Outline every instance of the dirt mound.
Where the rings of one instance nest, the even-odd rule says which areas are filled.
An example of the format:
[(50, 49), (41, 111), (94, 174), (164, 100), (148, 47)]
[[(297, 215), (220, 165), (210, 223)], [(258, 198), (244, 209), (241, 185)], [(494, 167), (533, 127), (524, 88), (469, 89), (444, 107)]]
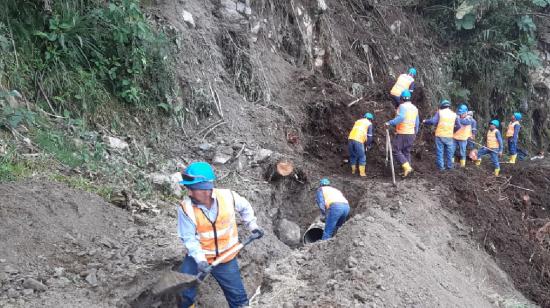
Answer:
[(496, 178), (492, 176), (488, 176), (488, 172), (472, 169), (450, 174), (444, 178), (454, 194), (448, 197), (458, 203), (449, 202), (445, 203), (447, 207), (461, 214), (472, 228), (473, 235), (487, 252), (491, 254), (514, 281), (517, 288), (534, 301), (544, 307), (550, 307), (550, 230), (544, 227), (549, 225), (550, 210), (547, 206), (550, 202), (550, 181), (548, 177), (549, 167), (539, 163), (521, 162), (516, 166), (506, 165), (502, 167), (503, 176)]
[(490, 307), (501, 304), (519, 303), (530, 304), (514, 288), (511, 281), (485, 253), (475, 248), (476, 244), (468, 238), (468, 227), (459, 222), (458, 217), (443, 209), (440, 196), (448, 194), (445, 190), (421, 181), (401, 182), (398, 190), (388, 185), (370, 182), (365, 183), (365, 196), (355, 207), (356, 216), (346, 223), (333, 240), (314, 243), (271, 265), (266, 272), (266, 279), (262, 287), (262, 293), (256, 302), (263, 307), (306, 307), (317, 306), (340, 307), (381, 307), (442, 306)]
[[(124, 303), (123, 297), (126, 290), (124, 286), (136, 280), (146, 283), (148, 277), (142, 277), (144, 267), (148, 269), (149, 280), (182, 256), (181, 245), (176, 238), (167, 236), (173, 225), (148, 226), (155, 223), (155, 218), (134, 216), (105, 202), (97, 195), (71, 189), (62, 184), (43, 182), (0, 184), (0, 242), (2, 263), (0, 267), (0, 306), (33, 307), (72, 307), (76, 306), (111, 307)], [(35, 279), (40, 285), (27, 283), (29, 279)]]

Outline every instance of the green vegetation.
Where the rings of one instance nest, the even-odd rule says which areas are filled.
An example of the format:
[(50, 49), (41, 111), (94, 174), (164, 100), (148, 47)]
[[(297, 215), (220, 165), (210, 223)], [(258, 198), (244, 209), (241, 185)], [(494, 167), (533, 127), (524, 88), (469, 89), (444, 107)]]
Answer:
[(83, 190), (89, 192), (94, 193), (102, 197), (106, 200), (110, 200), (111, 195), (113, 191), (111, 187), (104, 185), (99, 185), (81, 176), (67, 176), (59, 174), (53, 174), (50, 178), (55, 181), (67, 184), (71, 188)]
[(18, 180), (30, 174), (31, 174), (31, 169), (23, 159), (22, 161), (13, 147), (8, 147), (5, 153), (0, 153), (0, 183)]
[(467, 100), (484, 118), (495, 117), (501, 118), (520, 108), (521, 103), (529, 98), (529, 69), (539, 66), (540, 61), (536, 53), (536, 27), (534, 19), (537, 11), (549, 4), (548, 0), (525, 0), (511, 1), (489, 0), (433, 0), (428, 2), (424, 10), (443, 40), (451, 42), (450, 69), (455, 80), (449, 90), (455, 101)]
[(54, 1), (30, 0), (6, 0), (0, 2), (0, 84), (9, 89), (17, 89), (20, 93), (24, 93), (29, 101), (38, 102), (47, 111), (59, 114), (67, 110), (82, 114), (89, 111), (94, 111), (97, 106), (111, 100), (123, 102), (136, 107), (156, 106), (173, 94), (173, 75), (169, 63), (167, 38), (153, 30), (140, 9), (138, 0), (116, 0), (107, 2), (98, 0), (58, 0)]

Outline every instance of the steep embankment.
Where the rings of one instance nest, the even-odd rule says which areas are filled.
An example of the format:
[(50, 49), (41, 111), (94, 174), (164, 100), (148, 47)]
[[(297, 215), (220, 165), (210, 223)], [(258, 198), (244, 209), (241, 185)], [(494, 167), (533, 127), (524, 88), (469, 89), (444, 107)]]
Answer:
[[(183, 112), (175, 121), (148, 118), (129, 120), (119, 133), (131, 141), (130, 150), (115, 152), (109, 157), (125, 162), (124, 171), (132, 151), (145, 153), (146, 159), (134, 169), (170, 174), (172, 164), (153, 163), (146, 153), (185, 163), (198, 160), (214, 161), (220, 186), (232, 188), (250, 200), (267, 235), (240, 255), (240, 264), (248, 292), (259, 306), (309, 306), (316, 305), (347, 306), (485, 306), (518, 302), (527, 303), (495, 263), (513, 260), (514, 254), (489, 254), (492, 242), (501, 252), (507, 249), (503, 226), (507, 219), (498, 216), (496, 203), (487, 209), (487, 216), (476, 217), (481, 228), (474, 224), (475, 206), (466, 209), (464, 222), (454, 211), (467, 203), (445, 186), (456, 177), (434, 173), (430, 131), (422, 131), (415, 146), (413, 179), (399, 182), (397, 189), (385, 184), (390, 178), (384, 163), (384, 131), (376, 129), (376, 147), (369, 152), (368, 179), (351, 178), (344, 163), (347, 134), (354, 120), (368, 111), (375, 113), (377, 127), (394, 114), (387, 97), (387, 82), (412, 64), (420, 68), (415, 101), (425, 116), (447, 78), (427, 29), (415, 15), (404, 8), (353, 1), (254, 1), (250, 6), (230, 0), (214, 1), (159, 1), (147, 10), (158, 25), (173, 34), (177, 48), (177, 78), (182, 91), (170, 107)], [(174, 199), (160, 200), (157, 213), (130, 206), (131, 213), (116, 209), (94, 197), (59, 185), (30, 182), (0, 186), (1, 218), (9, 221), (7, 235), (19, 228), (32, 235), (24, 239), (18, 234), (0, 237), (2, 247), (12, 247), (6, 253), (0, 300), (0, 306), (59, 306), (75, 303), (97, 306), (140, 305), (134, 300), (163, 272), (176, 266), (185, 253), (175, 233)], [(281, 219), (289, 220), (295, 228), (305, 231), (318, 213), (313, 201), (319, 177), (329, 176), (344, 192), (354, 208), (351, 218), (335, 239), (295, 250), (279, 240)], [(545, 306), (545, 293), (530, 294), (528, 290), (544, 290), (548, 280), (544, 258), (539, 258), (536, 289), (514, 275), (515, 286)], [(199, 292), (198, 304), (207, 307), (225, 306), (225, 299), (213, 279), (208, 279)], [(270, 178), (273, 162), (281, 158), (293, 161), (296, 171), (288, 178)], [(459, 192), (470, 202), (479, 192), (483, 207), (494, 195), (475, 185)], [(514, 216), (513, 242), (525, 239), (520, 210), (510, 209), (507, 220)], [(45, 285), (46, 291), (30, 292), (24, 281), (29, 275)], [(539, 224), (546, 219), (545, 199), (535, 194), (537, 202)], [(457, 173), (459, 177), (488, 178), (482, 170)], [(549, 189), (542, 178), (530, 187), (540, 193)], [(531, 260), (523, 254), (516, 262), (527, 272)], [(488, 242), (480, 235), (498, 223), (500, 233), (490, 233)], [(154, 302), (162, 307), (174, 304), (174, 296)], [(101, 176), (90, 175), (93, 180), (101, 181)], [(48, 245), (39, 244), (46, 235)], [(512, 274), (512, 263), (504, 269)], [(549, 253), (541, 247), (540, 257)]]

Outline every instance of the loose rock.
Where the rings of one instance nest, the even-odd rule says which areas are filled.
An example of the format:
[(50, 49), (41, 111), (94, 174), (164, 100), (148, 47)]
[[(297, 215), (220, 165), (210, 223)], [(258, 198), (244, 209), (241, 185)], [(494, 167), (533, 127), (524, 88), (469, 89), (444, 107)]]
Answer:
[(295, 246), (299, 244), (301, 239), (300, 234), (300, 229), (298, 225), (286, 219), (283, 219), (279, 221), (277, 228), (277, 232), (280, 240), (284, 243), (290, 246)]
[(48, 288), (45, 285), (38, 281), (32, 278), (27, 278), (23, 283), (23, 287), (27, 289), (33, 289), (31, 290), (42, 292), (40, 291), (44, 291)]

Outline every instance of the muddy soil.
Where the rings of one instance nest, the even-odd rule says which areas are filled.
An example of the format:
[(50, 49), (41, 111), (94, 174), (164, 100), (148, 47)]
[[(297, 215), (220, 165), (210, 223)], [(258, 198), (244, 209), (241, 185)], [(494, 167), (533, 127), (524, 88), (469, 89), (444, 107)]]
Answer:
[[(420, 180), (411, 180), (400, 183), (397, 189), (383, 183), (369, 182), (364, 184), (364, 195), (360, 203), (354, 205), (356, 214), (342, 228), (334, 238), (328, 241), (314, 243), (300, 249), (289, 256), (272, 264), (266, 271), (266, 278), (262, 286), (262, 294), (255, 300), (257, 305), (263, 307), (310, 307), (314, 306), (343, 307), (480, 307), (504, 306), (514, 303), (522, 303), (526, 307), (531, 305), (514, 287), (511, 280), (470, 236), (470, 228), (459, 221), (459, 217), (444, 209), (441, 197), (450, 193), (445, 189)], [(343, 185), (339, 177), (336, 186)]]

